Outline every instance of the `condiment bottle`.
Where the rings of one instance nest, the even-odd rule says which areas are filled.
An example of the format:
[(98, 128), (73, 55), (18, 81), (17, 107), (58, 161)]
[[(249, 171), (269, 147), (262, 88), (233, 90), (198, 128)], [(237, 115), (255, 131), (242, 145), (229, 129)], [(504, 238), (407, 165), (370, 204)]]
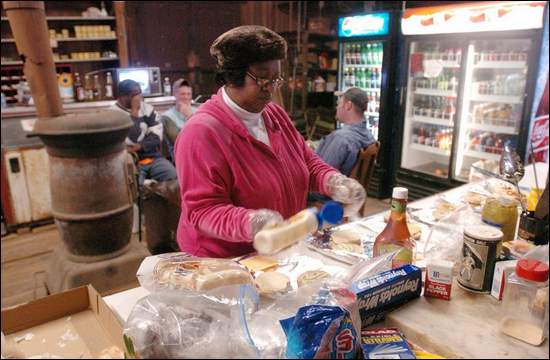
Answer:
[(328, 201), (322, 207), (320, 211), (313, 207), (303, 210), (282, 223), (270, 228), (263, 229), (256, 234), (252, 244), (259, 254), (271, 255), (305, 238), (309, 235), (320, 229), (327, 224), (331, 224), (335, 225), (341, 222), (343, 215), (343, 208), (338, 202)]
[(508, 277), (508, 281), (504, 291), (502, 319), (500, 323), (500, 331), (505, 334), (536, 346), (541, 345), (545, 338), (545, 316), (548, 311), (548, 276), (549, 270), (548, 265), (537, 260), (524, 258), (518, 261), (515, 272)]
[(408, 189), (401, 187), (395, 187), (393, 190), (391, 205), (391, 215), (385, 228), (376, 238), (373, 251), (375, 256), (379, 256), (391, 252), (398, 251), (397, 255), (392, 262), (392, 269), (400, 267), (406, 264), (411, 264), (413, 257), (414, 243), (409, 232), (406, 219), (406, 207), (408, 196)]

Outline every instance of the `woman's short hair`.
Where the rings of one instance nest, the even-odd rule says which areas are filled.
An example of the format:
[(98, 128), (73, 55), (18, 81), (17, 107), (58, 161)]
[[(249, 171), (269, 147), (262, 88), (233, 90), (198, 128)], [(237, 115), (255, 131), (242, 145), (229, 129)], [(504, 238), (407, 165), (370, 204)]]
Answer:
[(243, 86), (246, 73), (251, 64), (286, 58), (287, 46), (285, 39), (273, 31), (263, 26), (250, 25), (236, 27), (219, 36), (213, 43), (210, 48), (211, 55), (215, 57), (217, 61), (217, 69), (216, 80), (220, 85), (229, 84), (237, 86)]

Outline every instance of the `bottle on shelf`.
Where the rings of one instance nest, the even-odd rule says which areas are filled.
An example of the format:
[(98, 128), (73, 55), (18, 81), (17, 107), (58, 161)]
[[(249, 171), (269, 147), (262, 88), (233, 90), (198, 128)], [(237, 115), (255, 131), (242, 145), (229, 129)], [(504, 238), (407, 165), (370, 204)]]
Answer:
[(99, 74), (98, 76), (97, 74), (93, 76), (93, 86), (92, 90), (93, 94), (93, 100), (100, 100), (102, 97), (101, 90), (101, 86), (99, 80)]
[(94, 97), (91, 80), (89, 75), (85, 75), (85, 85), (84, 83), (86, 96), (86, 101), (93, 101)]
[(170, 96), (171, 94), (171, 85), (168, 77), (165, 77), (164, 79), (163, 88), (163, 92), (164, 96)]
[(82, 102), (86, 100), (86, 93), (81, 81), (79, 73), (75, 73), (75, 81), (74, 85), (75, 89), (76, 99), (78, 102)]
[(113, 99), (114, 95), (113, 94), (113, 82), (111, 72), (107, 72), (106, 76), (105, 85), (105, 92), (104, 97), (107, 99)]

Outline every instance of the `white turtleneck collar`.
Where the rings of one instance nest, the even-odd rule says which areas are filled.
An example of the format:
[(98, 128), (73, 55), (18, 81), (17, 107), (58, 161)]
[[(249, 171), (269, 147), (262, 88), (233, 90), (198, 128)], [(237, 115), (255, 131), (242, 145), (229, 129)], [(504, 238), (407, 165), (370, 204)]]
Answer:
[(243, 123), (249, 132), (253, 137), (269, 146), (270, 146), (270, 143), (261, 112), (257, 113), (250, 112), (246, 110), (241, 107), (230, 98), (226, 90), (225, 85), (222, 89), (222, 97), (224, 101), (227, 105)]

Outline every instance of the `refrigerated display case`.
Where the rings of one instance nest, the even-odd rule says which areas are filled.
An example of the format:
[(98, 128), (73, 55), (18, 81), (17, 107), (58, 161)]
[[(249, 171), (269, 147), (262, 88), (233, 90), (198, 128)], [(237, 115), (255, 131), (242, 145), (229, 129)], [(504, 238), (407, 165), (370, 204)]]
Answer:
[(365, 113), (365, 125), (377, 140), (381, 143), (376, 164), (367, 191), (369, 196), (381, 198), (388, 197), (391, 189), (390, 172), (392, 158), (393, 118), (394, 89), (395, 83), (394, 74), (396, 47), (396, 39), (398, 32), (399, 14), (394, 12), (375, 12), (339, 18), (338, 34), (339, 38), (339, 59), (338, 90), (345, 91), (351, 87), (359, 87), (367, 93), (368, 101)]
[(400, 150), (396, 156), (395, 183), (410, 188), (413, 199), (428, 195), (468, 182), (472, 165), (496, 170), (504, 144), (511, 141), (521, 157), (526, 152), (529, 116), (537, 63), (544, 2), (508, 2), (504, 3), (482, 3), (406, 10), (402, 20), (405, 47), (401, 55), (406, 65), (399, 78), (400, 103)]

